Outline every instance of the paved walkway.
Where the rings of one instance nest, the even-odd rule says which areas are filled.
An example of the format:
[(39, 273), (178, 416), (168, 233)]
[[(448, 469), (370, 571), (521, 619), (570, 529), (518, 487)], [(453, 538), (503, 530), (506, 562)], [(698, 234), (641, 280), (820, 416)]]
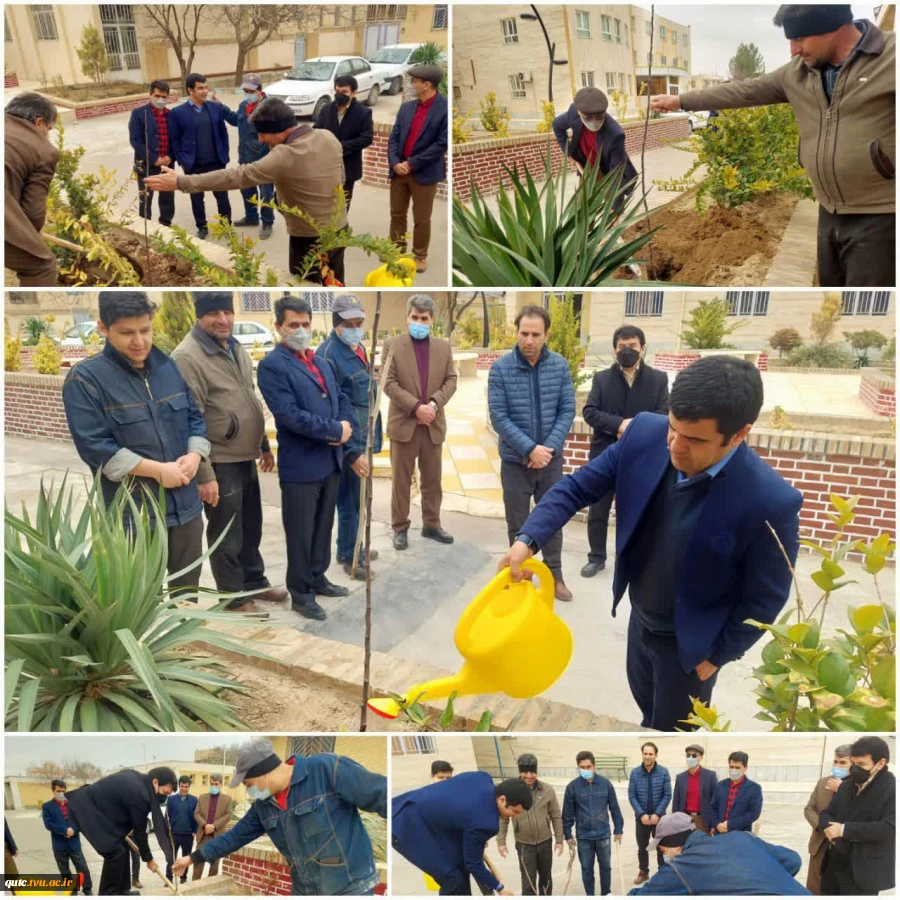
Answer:
[(800, 200), (779, 245), (765, 280), (765, 287), (810, 287), (815, 284), (816, 272), (816, 243), (818, 212), (818, 203), (813, 200)]

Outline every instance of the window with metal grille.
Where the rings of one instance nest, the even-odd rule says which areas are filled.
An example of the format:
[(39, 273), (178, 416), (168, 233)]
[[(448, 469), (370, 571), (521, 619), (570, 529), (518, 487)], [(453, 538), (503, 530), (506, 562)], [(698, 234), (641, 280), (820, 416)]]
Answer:
[(592, 71), (581, 72), (581, 87), (592, 87), (595, 85), (594, 78), (594, 72)]
[(296, 736), (291, 739), (290, 751), (291, 755), (298, 755), (305, 758), (322, 753), (334, 753), (335, 741), (335, 736)]
[(662, 316), (663, 312), (664, 291), (627, 291), (625, 298), (625, 317)]
[(615, 41), (618, 45), (622, 43), (621, 26), (621, 21), (618, 19), (614, 19), (613, 22), (614, 25)]
[(454, 85), (453, 88), (453, 93), (454, 99), (458, 100), (461, 99), (462, 94), (460, 86)]
[(729, 304), (728, 316), (767, 316), (770, 291), (727, 291), (726, 300)]
[(299, 296), (309, 302), (313, 312), (330, 313), (332, 311), (334, 295), (330, 292), (326, 291), (300, 291)]
[(512, 99), (524, 99), (526, 96), (525, 83), (522, 77), (518, 74), (512, 74), (508, 76), (511, 94)]
[(608, 92), (616, 89), (616, 77), (615, 73), (608, 72), (605, 74), (606, 82), (606, 87)]
[(662, 65), (667, 65), (667, 56), (663, 55), (661, 55), (660, 60)]
[(406, 735), (402, 736), (392, 736), (392, 753), (399, 755), (424, 754), (433, 754), (437, 752), (434, 740), (431, 736), (425, 735)]
[(111, 71), (119, 71), (140, 69), (141, 65), (133, 14), (133, 7), (121, 4), (100, 6), (100, 14), (107, 54)]
[(890, 304), (890, 292), (886, 291), (849, 291), (842, 294), (842, 315), (870, 315), (887, 316)]
[(393, 20), (401, 20), (406, 19), (407, 9), (406, 5), (369, 5), (367, 8), (367, 21)]
[(9, 302), (13, 304), (19, 304), (21, 305), (33, 303), (37, 301), (37, 297), (34, 292), (22, 291), (8, 291), (6, 295)]
[(36, 36), (38, 40), (58, 40), (56, 25), (52, 5), (46, 4), (32, 5), (30, 8)]
[(448, 7), (445, 5), (434, 6), (432, 29), (435, 30), (442, 30), (448, 28)]
[(257, 312), (272, 312), (272, 301), (269, 293), (265, 291), (243, 291), (241, 297), (242, 311), (246, 313)]
[(514, 18), (501, 19), (501, 25), (504, 44), (518, 43), (517, 20)]
[[(580, 38), (591, 38), (591, 34), (590, 15), (588, 11), (576, 10), (576, 36)], [(606, 28), (608, 32), (609, 21), (609, 17), (600, 17), (606, 20)], [(603, 38), (609, 40), (608, 35)]]

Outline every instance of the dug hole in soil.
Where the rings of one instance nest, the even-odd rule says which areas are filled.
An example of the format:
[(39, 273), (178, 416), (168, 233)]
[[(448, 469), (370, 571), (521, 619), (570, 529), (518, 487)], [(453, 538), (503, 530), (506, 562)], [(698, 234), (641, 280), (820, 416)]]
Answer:
[(136, 235), (126, 230), (115, 228), (104, 233), (104, 237), (117, 253), (127, 259), (138, 273), (142, 286), (165, 287), (180, 287), (203, 286), (206, 282), (196, 273), (192, 263), (182, 258), (159, 253), (150, 246), (148, 266), (148, 252), (143, 236)]
[[(647, 275), (652, 280), (709, 287), (763, 285), (779, 244), (798, 202), (798, 198), (788, 193), (769, 193), (739, 207), (728, 209), (711, 204), (704, 215), (694, 209), (694, 189), (651, 215), (650, 228), (661, 226), (650, 243), (639, 251), (640, 258), (647, 260)], [(645, 218), (626, 232), (626, 240), (647, 232), (648, 225)], [(631, 279), (635, 277), (629, 270), (622, 269), (617, 277)]]

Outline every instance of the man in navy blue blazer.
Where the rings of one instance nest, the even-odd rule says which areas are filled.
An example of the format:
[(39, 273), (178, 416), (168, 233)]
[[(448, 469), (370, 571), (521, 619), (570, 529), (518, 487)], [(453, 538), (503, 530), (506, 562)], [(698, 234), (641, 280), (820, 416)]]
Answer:
[[(573, 160), (580, 172), (589, 165), (599, 162), (601, 174), (605, 176), (618, 166), (622, 168), (622, 190), (618, 196), (616, 206), (620, 206), (633, 189), (637, 173), (625, 149), (625, 134), (621, 126), (608, 113), (608, 100), (606, 94), (596, 87), (584, 87), (577, 92), (568, 110), (555, 118), (552, 125), (555, 136), (563, 153)], [(571, 139), (567, 135), (571, 129)]]
[(690, 816), (692, 821), (698, 830), (708, 833), (712, 807), (715, 801), (717, 782), (714, 770), (703, 767), (704, 748), (698, 744), (691, 744), (686, 749), (686, 759), (687, 769), (676, 776), (672, 798), (672, 813), (682, 812)]
[(42, 818), (44, 826), (51, 834), (52, 851), (60, 874), (64, 876), (71, 876), (70, 861), (77, 873), (82, 876), (81, 891), (86, 897), (92, 894), (92, 880), (90, 871), (82, 850), (79, 831), (70, 814), (66, 797), (66, 783), (60, 779), (55, 779), (50, 783), (54, 798), (42, 804)]
[(719, 782), (716, 789), (715, 797), (710, 809), (709, 830), (712, 835), (738, 831), (752, 832), (753, 825), (761, 816), (763, 801), (762, 789), (759, 784), (750, 780), (746, 774), (749, 761), (748, 753), (737, 751), (730, 754), (728, 759), (729, 777)]
[(616, 490), (616, 561), (613, 585), (613, 615), (627, 588), (631, 604), (626, 667), (630, 690), (642, 713), (642, 726), (665, 731), (678, 730), (691, 709), (690, 696), (709, 703), (719, 668), (741, 657), (764, 633), (746, 619), (774, 623), (789, 597), (792, 578), (785, 554), (793, 567), (798, 550), (801, 495), (744, 443), (763, 405), (763, 384), (758, 370), (748, 361), (717, 355), (703, 358), (680, 372), (672, 386), (669, 417), (643, 412), (633, 419), (619, 441), (574, 473), (557, 482), (537, 505), (498, 568), (511, 567), (514, 580), (522, 580), (521, 565), (577, 512)]
[(438, 183), (446, 179), (446, 168), (448, 105), (446, 98), (437, 91), (445, 73), (440, 65), (415, 65), (408, 71), (417, 99), (402, 103), (389, 137), (388, 154), (390, 184), (390, 238), (405, 252), (409, 206), (411, 202), (413, 215), (413, 253), (418, 273), (426, 271), (431, 232), (431, 219)]
[[(168, 117), (169, 135), (175, 162), (180, 165), (186, 174), (201, 174), (224, 169), (229, 161), (229, 146), (224, 107), (215, 100), (208, 100), (209, 91), (205, 75), (191, 72), (186, 79), (187, 101), (171, 110)], [(208, 232), (204, 193), (191, 193), (191, 204), (199, 239), (206, 239)], [(227, 191), (214, 191), (218, 215), (231, 222), (231, 207)]]
[[(148, 104), (132, 109), (129, 121), (129, 140), (134, 152), (134, 168), (138, 183), (139, 197), (139, 216), (151, 220), (153, 192), (145, 189), (144, 180), (148, 175), (161, 174), (161, 166), (171, 166), (173, 159), (170, 149), (170, 140), (168, 132), (168, 113), (167, 105), (170, 88), (166, 81), (156, 80), (150, 83), (150, 99)], [(175, 209), (174, 193), (162, 191), (159, 195), (159, 221), (162, 225), (171, 226)]]
[(348, 589), (331, 583), (326, 576), (331, 560), (331, 541), (341, 473), (352, 432), (353, 408), (347, 396), (343, 393), (331, 367), (316, 357), (311, 348), (312, 310), (307, 300), (288, 295), (275, 303), (275, 322), (281, 341), (259, 364), (257, 372), (258, 386), (275, 420), (278, 442), (278, 468), (282, 497), (282, 517), (287, 549), (287, 588), (291, 595), (292, 608), (306, 618), (321, 620), (326, 619), (326, 613), (315, 596), (342, 597), (349, 593)]

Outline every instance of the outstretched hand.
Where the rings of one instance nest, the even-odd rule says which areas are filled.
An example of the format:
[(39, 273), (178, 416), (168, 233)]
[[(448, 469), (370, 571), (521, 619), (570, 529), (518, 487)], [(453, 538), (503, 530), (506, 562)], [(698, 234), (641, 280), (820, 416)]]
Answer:
[(177, 182), (178, 176), (176, 172), (167, 166), (161, 166), (161, 174), (148, 176), (145, 180), (145, 185), (148, 190), (171, 192), (177, 190), (178, 186)]

